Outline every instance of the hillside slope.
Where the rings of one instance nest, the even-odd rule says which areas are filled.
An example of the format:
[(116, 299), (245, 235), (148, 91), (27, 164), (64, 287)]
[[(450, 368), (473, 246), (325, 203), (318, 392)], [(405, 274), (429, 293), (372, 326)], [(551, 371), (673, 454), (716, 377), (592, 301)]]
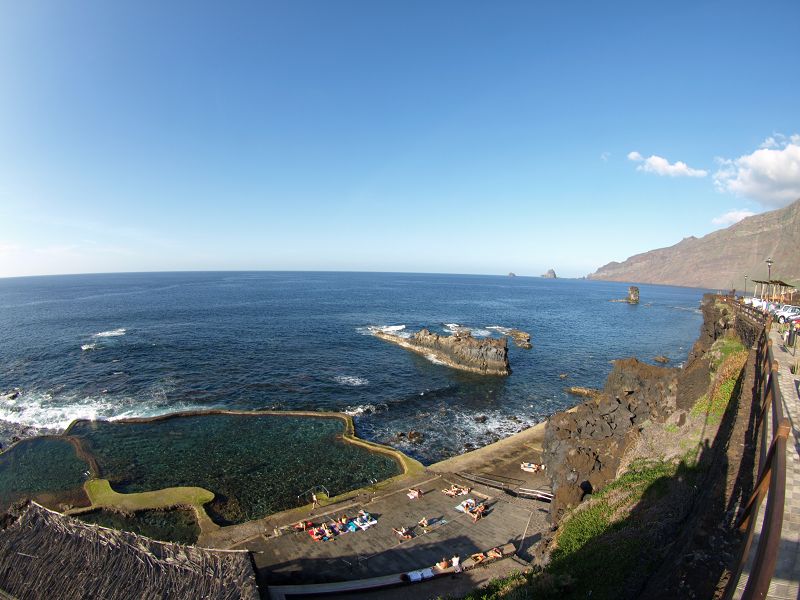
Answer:
[[(671, 247), (658, 249), (632, 256), (623, 262), (611, 262), (589, 275), (590, 279), (724, 289), (734, 288), (741, 290), (744, 285), (744, 275), (748, 274), (750, 282), (754, 279), (767, 279), (767, 266), (764, 261), (769, 257), (773, 258), (772, 278), (795, 284), (800, 283), (800, 199), (785, 208), (749, 217), (725, 229), (713, 232), (701, 238), (689, 237)], [(748, 289), (752, 291), (753, 283), (748, 283)]]

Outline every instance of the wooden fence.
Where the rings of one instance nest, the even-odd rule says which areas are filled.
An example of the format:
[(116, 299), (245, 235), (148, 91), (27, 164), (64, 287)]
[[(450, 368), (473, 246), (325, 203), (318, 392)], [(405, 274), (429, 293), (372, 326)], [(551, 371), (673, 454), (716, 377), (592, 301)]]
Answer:
[(740, 518), (739, 527), (746, 535), (736, 569), (727, 587), (725, 598), (729, 600), (734, 597), (742, 572), (750, 556), (758, 512), (762, 502), (766, 497), (766, 506), (763, 523), (746, 585), (740, 598), (747, 600), (765, 598), (774, 572), (780, 543), (786, 486), (786, 465), (787, 439), (791, 429), (789, 421), (783, 414), (783, 403), (778, 381), (778, 364), (773, 355), (769, 333), (773, 318), (749, 306), (737, 303), (730, 298), (725, 298), (726, 302), (734, 307), (738, 314), (762, 326), (756, 349), (756, 374), (754, 390), (757, 395), (759, 411), (756, 423), (756, 436), (759, 440), (759, 463), (756, 484)]

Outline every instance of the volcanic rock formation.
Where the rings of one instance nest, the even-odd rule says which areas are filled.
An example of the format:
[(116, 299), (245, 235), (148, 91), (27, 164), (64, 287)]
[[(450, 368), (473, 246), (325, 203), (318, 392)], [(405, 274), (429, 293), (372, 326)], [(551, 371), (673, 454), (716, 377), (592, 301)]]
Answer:
[(453, 368), (486, 375), (509, 375), (511, 372), (508, 359), (508, 351), (506, 338), (494, 339), (490, 338), (476, 339), (468, 332), (457, 332), (451, 336), (442, 336), (423, 328), (408, 339), (381, 331), (373, 332), (376, 337), (395, 344), (413, 352), (424, 355)]

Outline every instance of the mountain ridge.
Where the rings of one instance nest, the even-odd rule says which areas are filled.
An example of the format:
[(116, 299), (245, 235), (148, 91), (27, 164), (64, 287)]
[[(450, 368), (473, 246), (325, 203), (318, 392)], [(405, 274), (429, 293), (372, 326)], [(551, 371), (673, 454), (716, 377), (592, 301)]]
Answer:
[(768, 279), (768, 270), (765, 260), (770, 256), (773, 260), (772, 277), (793, 284), (800, 284), (800, 199), (786, 207), (748, 217), (724, 229), (718, 230), (699, 238), (688, 236), (672, 246), (652, 250), (634, 255), (621, 262), (611, 261), (586, 277), (590, 279), (722, 289), (741, 288), (745, 285), (744, 275), (748, 275), (748, 281)]

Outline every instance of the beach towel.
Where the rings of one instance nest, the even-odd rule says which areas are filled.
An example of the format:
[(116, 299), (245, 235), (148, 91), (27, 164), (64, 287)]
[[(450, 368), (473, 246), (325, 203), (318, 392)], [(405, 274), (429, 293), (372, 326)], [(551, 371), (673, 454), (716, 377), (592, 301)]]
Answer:
[(476, 502), (473, 498), (469, 498), (462, 502), (454, 508), (457, 510), (466, 513), (468, 513), (470, 509), (474, 508), (476, 506)]

